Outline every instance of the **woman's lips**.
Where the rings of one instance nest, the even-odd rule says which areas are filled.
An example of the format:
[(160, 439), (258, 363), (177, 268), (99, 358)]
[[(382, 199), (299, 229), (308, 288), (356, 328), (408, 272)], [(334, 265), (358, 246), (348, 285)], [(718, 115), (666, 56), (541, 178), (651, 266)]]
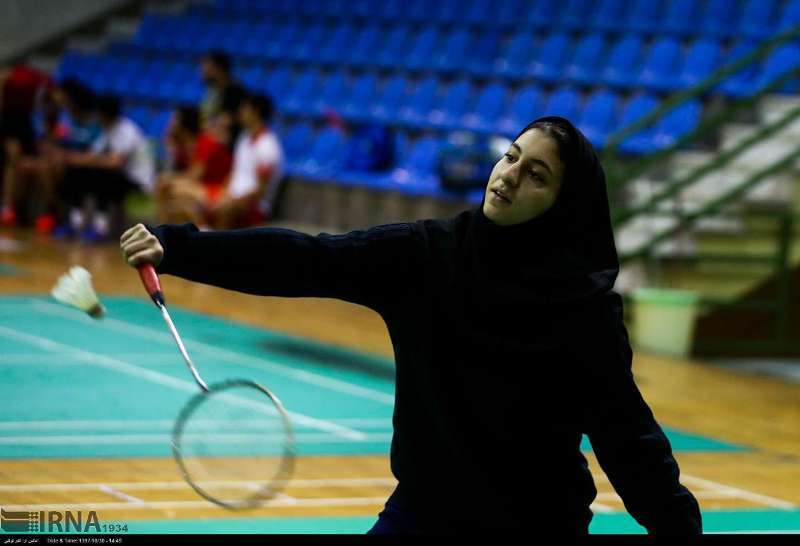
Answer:
[(494, 195), (493, 199), (493, 201), (505, 204), (510, 204), (511, 202), (509, 199), (503, 196), (493, 189), (492, 190), (491, 190)]

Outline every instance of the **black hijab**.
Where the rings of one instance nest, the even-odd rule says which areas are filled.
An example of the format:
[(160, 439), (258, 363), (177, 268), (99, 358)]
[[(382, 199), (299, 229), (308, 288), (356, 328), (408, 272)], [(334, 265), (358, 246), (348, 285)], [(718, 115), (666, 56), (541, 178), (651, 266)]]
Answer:
[(534, 219), (510, 226), (497, 225), (483, 214), (484, 198), (478, 207), (460, 214), (457, 221), (463, 234), (460, 276), (481, 291), (488, 290), (501, 300), (506, 299), (520, 303), (553, 304), (585, 301), (607, 293), (612, 289), (619, 271), (619, 266), (610, 217), (604, 172), (593, 146), (573, 124), (561, 117), (550, 116), (537, 119), (521, 131), (520, 135), (541, 122), (548, 122), (563, 128), (569, 136), (568, 144), (559, 148), (565, 167), (564, 179), (554, 205)]

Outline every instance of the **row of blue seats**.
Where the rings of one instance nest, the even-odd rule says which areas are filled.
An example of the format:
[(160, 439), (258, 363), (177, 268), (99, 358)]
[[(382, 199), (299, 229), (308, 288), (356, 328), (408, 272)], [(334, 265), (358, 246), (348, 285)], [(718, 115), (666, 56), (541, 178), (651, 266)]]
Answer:
[[(710, 75), (714, 70), (739, 58), (754, 49), (755, 43), (741, 41), (725, 53), (717, 40), (698, 39), (685, 49), (672, 38), (658, 39), (647, 49), (638, 36), (623, 36), (609, 48), (599, 35), (587, 35), (571, 48), (565, 35), (558, 33), (545, 37), (538, 48), (533, 48), (532, 39), (513, 39), (509, 49), (510, 57), (530, 61), (510, 63), (504, 58), (497, 59), (480, 75), (512, 81), (534, 81), (547, 83), (568, 82), (584, 86), (604, 85), (622, 89), (643, 88), (657, 92), (670, 92), (692, 87)], [(126, 50), (124, 54), (108, 55), (105, 61), (96, 56), (67, 53), (62, 60), (60, 73), (90, 73), (99, 86), (128, 90), (132, 95), (145, 94), (154, 98), (174, 96), (177, 91), (169, 85), (170, 71), (193, 98), (197, 91), (195, 65), (188, 61), (170, 63), (164, 59), (150, 58), (136, 50)], [(750, 95), (785, 72), (798, 66), (800, 46), (792, 43), (776, 49), (762, 62), (752, 64), (716, 88), (714, 92), (725, 96), (740, 97)], [(283, 84), (292, 74), (286, 65), (269, 72), (259, 63), (248, 63), (243, 71), (258, 88), (280, 81), (281, 85), (272, 87), (274, 95), (283, 90)], [(469, 59), (471, 69), (454, 73), (477, 76), (478, 59)], [(792, 87), (785, 87), (783, 92), (793, 92)], [(427, 59), (436, 59), (436, 55), (426, 55)], [(169, 67), (188, 67), (173, 70)], [(453, 59), (445, 54), (442, 58)]]
[(621, 32), (628, 31), (662, 34), (718, 36), (744, 36), (759, 39), (800, 22), (800, 4), (795, 0), (569, 0), (504, 0), (498, 3), (487, 0), (384, 0), (378, 3), (371, 0), (307, 0), (299, 4), (293, 0), (219, 0), (212, 6), (198, 6), (189, 11), (192, 16), (212, 14), (233, 17), (240, 16), (252, 19), (256, 17), (349, 20), (376, 20), (393, 24), (406, 21), (419, 24), (468, 25), (479, 27), (522, 27), (534, 29), (556, 28)]
[[(446, 92), (437, 96), (436, 89), (439, 84), (435, 79), (427, 79), (417, 83), (405, 100), (369, 103), (363, 94), (355, 93), (345, 100), (331, 102), (326, 91), (310, 92), (305, 96), (298, 94), (292, 95), (280, 110), (281, 115), (296, 113), (297, 109), (312, 111), (318, 116), (324, 113), (324, 108), (331, 108), (350, 122), (377, 122), (403, 128), (441, 131), (464, 130), (480, 133), (512, 136), (529, 121), (544, 113), (563, 116), (575, 121), (597, 148), (603, 148), (609, 135), (652, 111), (659, 104), (659, 99), (650, 94), (640, 94), (627, 99), (610, 90), (599, 90), (585, 98), (574, 88), (568, 86), (557, 88), (548, 94), (534, 86), (528, 86), (512, 91), (497, 83), (490, 84), (475, 94), (467, 81), (453, 83)], [(701, 106), (698, 101), (690, 101), (669, 113), (648, 130), (626, 140), (621, 149), (632, 154), (645, 154), (664, 148), (692, 130), (700, 122)], [(387, 89), (391, 91), (407, 83), (401, 80), (387, 82)], [(163, 126), (166, 120), (163, 116), (154, 121), (156, 127)], [(150, 127), (149, 123), (141, 122), (146, 127)]]
[[(215, 33), (184, 28), (181, 32), (164, 32), (170, 42), (164, 49), (198, 55), (212, 49), (226, 49), (235, 56), (272, 62), (288, 62), (396, 69), (408, 71), (433, 71), (505, 78), (513, 80), (532, 79), (549, 82), (566, 80), (589, 85), (596, 83), (622, 87), (643, 86), (655, 91), (672, 91), (694, 85), (721, 65), (734, 59), (757, 44), (750, 40), (741, 40), (727, 52), (717, 39), (699, 38), (686, 46), (674, 37), (661, 37), (648, 44), (639, 34), (622, 35), (612, 40), (593, 32), (576, 39), (561, 31), (536, 37), (529, 31), (516, 32), (504, 44), (497, 33), (474, 34), (463, 28), (445, 32), (429, 27), (417, 32), (409, 27), (397, 26), (385, 34), (376, 25), (360, 28), (350, 25), (327, 29), (321, 23), (306, 27), (301, 26), (266, 29), (259, 35), (275, 37), (270, 41), (242, 39), (223, 31)], [(135, 40), (127, 49), (127, 53), (161, 47), (156, 41)], [(208, 22), (208, 26), (218, 26), (223, 23)]]

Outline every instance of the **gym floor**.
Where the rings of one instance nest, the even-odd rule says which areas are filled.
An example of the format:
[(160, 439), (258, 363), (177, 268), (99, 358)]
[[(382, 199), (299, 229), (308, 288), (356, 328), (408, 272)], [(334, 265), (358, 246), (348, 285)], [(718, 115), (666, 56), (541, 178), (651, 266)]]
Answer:
[[(159, 314), (144, 293), (135, 272), (123, 263), (116, 244), (89, 246), (38, 238), (29, 232), (0, 232), (0, 399), (5, 400), (0, 426), (0, 503), (5, 510), (96, 510), (102, 523), (127, 524), (129, 533), (366, 532), (395, 483), (388, 464), (394, 386), (390, 341), (381, 318), (371, 310), (336, 300), (308, 298), (257, 298), (163, 276), (162, 280), (171, 312), (192, 357), (210, 381), (236, 376), (251, 378), (272, 387), (291, 411), (304, 416), (296, 425), (299, 453), (297, 474), (282, 496), (260, 510), (234, 514), (207, 503), (182, 481), (171, 455), (168, 438), (174, 415), (195, 388)], [(800, 532), (800, 384), (739, 372), (696, 361), (684, 361), (635, 351), (634, 371), (641, 389), (669, 436), (682, 470), (682, 482), (699, 497), (707, 532)], [(48, 292), (58, 276), (75, 263), (92, 271), (96, 288), (109, 312), (100, 322), (53, 301)], [(644, 532), (627, 513), (585, 444), (598, 488), (592, 532)]]

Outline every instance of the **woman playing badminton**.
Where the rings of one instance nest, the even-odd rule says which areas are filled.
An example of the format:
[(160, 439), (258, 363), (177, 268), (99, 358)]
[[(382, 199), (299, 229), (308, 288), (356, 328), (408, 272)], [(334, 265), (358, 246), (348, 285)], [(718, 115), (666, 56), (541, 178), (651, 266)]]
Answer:
[(568, 120), (547, 116), (525, 127), (493, 168), (481, 205), (450, 218), (383, 225), (342, 235), (308, 235), (277, 227), (201, 233), (192, 224), (132, 228), (122, 236), (123, 253), (129, 264), (155, 263), (158, 271), (199, 282), (258, 295), (337, 298), (370, 307), (384, 318), (394, 347), (397, 378), (390, 465), (398, 483), (371, 533), (476, 531), (586, 533), (592, 516), (590, 506), (597, 493), (579, 442), (586, 433), (599, 462), (630, 513), (652, 534), (695, 534), (701, 532), (701, 517), (696, 499), (679, 481), (679, 470), (668, 441), (635, 384), (631, 370), (632, 354), (622, 316), (622, 300), (612, 289), (619, 270), (602, 167), (590, 143)]

